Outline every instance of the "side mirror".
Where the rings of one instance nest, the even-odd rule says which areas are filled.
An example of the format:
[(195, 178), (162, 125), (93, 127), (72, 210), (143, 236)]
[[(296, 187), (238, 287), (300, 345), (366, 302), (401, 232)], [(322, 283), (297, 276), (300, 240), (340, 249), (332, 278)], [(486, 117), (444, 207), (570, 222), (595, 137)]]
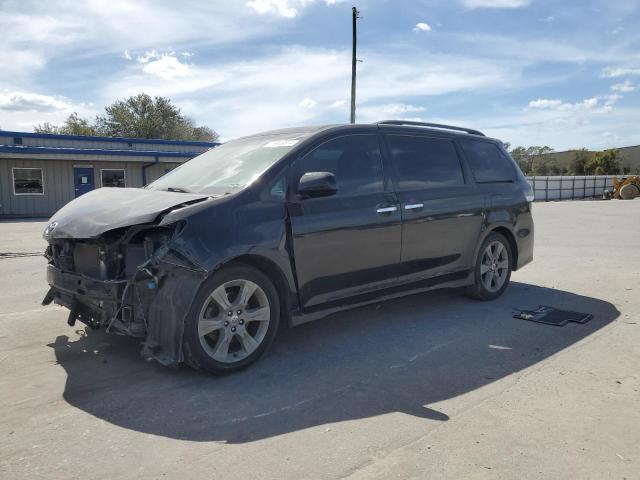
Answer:
[(300, 195), (312, 198), (324, 197), (334, 195), (337, 191), (337, 183), (334, 174), (327, 172), (310, 172), (304, 174), (299, 180), (297, 192)]

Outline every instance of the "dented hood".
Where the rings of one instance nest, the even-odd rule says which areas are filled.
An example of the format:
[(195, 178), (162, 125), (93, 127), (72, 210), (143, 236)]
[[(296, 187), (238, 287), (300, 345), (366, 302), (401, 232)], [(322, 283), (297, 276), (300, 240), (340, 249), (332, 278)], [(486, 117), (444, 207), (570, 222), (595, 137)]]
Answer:
[(136, 188), (100, 188), (83, 195), (68, 203), (56, 213), (51, 218), (44, 234), (45, 239), (64, 238), (92, 238), (112, 229), (134, 225), (153, 222), (159, 214), (182, 206), (200, 202), (209, 199), (210, 195), (202, 194), (182, 193)]

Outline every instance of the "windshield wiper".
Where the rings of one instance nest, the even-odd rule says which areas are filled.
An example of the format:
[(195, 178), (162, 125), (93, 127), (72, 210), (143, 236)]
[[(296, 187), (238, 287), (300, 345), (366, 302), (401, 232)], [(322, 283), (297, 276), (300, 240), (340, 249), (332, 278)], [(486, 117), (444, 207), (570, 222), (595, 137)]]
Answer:
[(188, 190), (180, 187), (169, 187), (165, 190), (172, 192), (183, 193), (193, 193)]

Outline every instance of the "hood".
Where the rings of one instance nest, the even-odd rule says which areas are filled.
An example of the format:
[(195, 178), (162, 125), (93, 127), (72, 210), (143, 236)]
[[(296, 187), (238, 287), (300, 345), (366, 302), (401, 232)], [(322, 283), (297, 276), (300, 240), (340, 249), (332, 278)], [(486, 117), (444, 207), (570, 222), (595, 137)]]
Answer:
[(56, 238), (91, 238), (96, 237), (109, 230), (134, 225), (153, 222), (159, 214), (170, 210), (206, 200), (211, 197), (210, 195), (172, 192), (137, 188), (101, 188), (87, 193), (68, 203), (56, 213), (51, 218), (43, 236), (48, 240)]

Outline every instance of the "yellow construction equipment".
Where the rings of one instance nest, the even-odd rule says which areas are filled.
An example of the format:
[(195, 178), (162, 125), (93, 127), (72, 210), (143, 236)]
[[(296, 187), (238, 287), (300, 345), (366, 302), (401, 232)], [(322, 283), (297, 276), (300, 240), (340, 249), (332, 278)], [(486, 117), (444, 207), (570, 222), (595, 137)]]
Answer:
[(624, 177), (620, 180), (616, 177), (612, 178), (614, 189), (611, 196), (614, 198), (627, 200), (640, 197), (640, 176), (631, 176), (629, 177)]

